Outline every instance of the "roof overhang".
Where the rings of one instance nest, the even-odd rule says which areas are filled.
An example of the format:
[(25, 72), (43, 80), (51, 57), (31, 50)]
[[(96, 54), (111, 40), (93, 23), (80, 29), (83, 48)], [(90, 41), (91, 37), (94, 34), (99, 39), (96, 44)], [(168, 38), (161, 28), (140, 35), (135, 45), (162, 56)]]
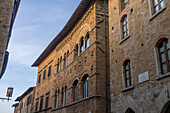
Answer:
[(21, 96), (17, 97), (18, 98), (14, 101), (20, 101), (32, 91), (34, 91), (32, 90), (36, 87), (31, 87), (27, 89)]
[(64, 27), (60, 32), (51, 42), (42, 53), (38, 58), (32, 65), (32, 67), (40, 66), (38, 65), (47, 57), (64, 38), (69, 34), (80, 20), (83, 16), (87, 10), (88, 10), (91, 5), (91, 3), (95, 0), (82, 0), (77, 8), (74, 12), (71, 17), (68, 21)]

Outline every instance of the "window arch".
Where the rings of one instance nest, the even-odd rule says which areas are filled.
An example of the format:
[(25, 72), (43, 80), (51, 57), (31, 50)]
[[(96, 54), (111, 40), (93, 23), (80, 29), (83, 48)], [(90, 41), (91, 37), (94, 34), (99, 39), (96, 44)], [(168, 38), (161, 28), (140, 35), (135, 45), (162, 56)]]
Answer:
[(126, 60), (123, 64), (123, 68), (124, 80), (125, 86), (126, 88), (132, 86), (132, 82), (131, 69), (131, 65), (130, 60)]
[(89, 96), (89, 75), (86, 74), (82, 79), (82, 84), (83, 82), (82, 87), (83, 91), (82, 89), (83, 92), (81, 93), (83, 94), (83, 98), (85, 98)]
[(77, 101), (78, 99), (78, 80), (75, 80), (73, 84), (73, 101)]
[(56, 90), (55, 95), (55, 107), (58, 108), (59, 106), (59, 100), (60, 90), (58, 90), (60, 89)]
[(157, 45), (158, 55), (158, 59), (161, 71), (161, 74), (166, 74), (164, 73), (170, 72), (170, 53), (169, 42), (167, 38), (162, 38), (162, 39), (158, 41)]
[(66, 91), (67, 87), (65, 86), (63, 87), (62, 88), (62, 106), (65, 106), (66, 104)]
[(121, 27), (122, 35), (122, 39), (127, 38), (125, 37), (129, 36), (129, 30), (128, 19), (127, 15), (124, 15), (121, 20)]
[(85, 43), (85, 49), (89, 47), (90, 43), (90, 38), (89, 33), (87, 33)]
[(128, 108), (125, 113), (136, 113), (130, 108)]
[(82, 37), (80, 41), (80, 55), (84, 50), (84, 37)]

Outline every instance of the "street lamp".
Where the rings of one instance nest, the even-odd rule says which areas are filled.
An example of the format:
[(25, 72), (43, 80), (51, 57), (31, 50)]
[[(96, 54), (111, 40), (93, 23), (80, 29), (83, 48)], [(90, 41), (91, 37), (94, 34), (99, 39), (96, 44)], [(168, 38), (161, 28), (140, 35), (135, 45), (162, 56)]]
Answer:
[(7, 98), (0, 98), (0, 100), (9, 100), (7, 101), (11, 100), (10, 97), (12, 97), (13, 92), (13, 88), (11, 87), (10, 86), (7, 90), (7, 92), (6, 97), (9, 97)]

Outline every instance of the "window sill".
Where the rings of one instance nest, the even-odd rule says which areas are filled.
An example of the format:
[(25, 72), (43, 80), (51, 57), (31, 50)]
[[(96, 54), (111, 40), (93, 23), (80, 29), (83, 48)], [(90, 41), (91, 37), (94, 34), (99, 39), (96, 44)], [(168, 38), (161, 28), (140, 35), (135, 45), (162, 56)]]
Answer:
[(150, 21), (153, 19), (166, 9), (166, 7), (163, 8), (159, 10), (159, 11), (152, 15), (151, 16), (149, 20)]
[(101, 95), (94, 95), (87, 97), (79, 100), (71, 103), (67, 105), (53, 109), (50, 111), (55, 111), (63, 108), (68, 107), (81, 102), (87, 100), (91, 99), (92, 98), (96, 98), (94, 97), (98, 98), (96, 97), (101, 97)]
[(126, 88), (124, 88), (120, 91), (124, 92), (134, 89), (134, 86), (130, 86)]
[(129, 36), (131, 35), (127, 36), (119, 42), (119, 44), (123, 43), (125, 41), (129, 38), (131, 37)]
[(46, 111), (51, 109), (51, 107), (47, 108), (46, 108), (41, 111)]
[(159, 80), (170, 76), (170, 72), (168, 72), (166, 73), (156, 77), (156, 80)]

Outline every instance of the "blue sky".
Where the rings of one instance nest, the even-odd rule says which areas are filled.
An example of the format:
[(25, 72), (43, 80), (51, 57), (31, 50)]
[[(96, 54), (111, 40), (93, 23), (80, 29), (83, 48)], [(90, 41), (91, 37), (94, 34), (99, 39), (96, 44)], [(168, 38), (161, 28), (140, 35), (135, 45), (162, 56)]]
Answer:
[(35, 85), (36, 83), (37, 69), (36, 67), (30, 67), (33, 63), (38, 57), (42, 52), (61, 30), (69, 19), (80, 2), (82, 0), (21, 0), (21, 2), (17, 16), (15, 22), (12, 34), (9, 45), (8, 50), (10, 53), (9, 61), (8, 64), (7, 69), (4, 75), (0, 81), (0, 97), (5, 97), (7, 88), (9, 87), (13, 87), (14, 89), (13, 98), (12, 96), (12, 101), (8, 102), (4, 101), (4, 102), (0, 101), (0, 113), (11, 113), (13, 112), (13, 108), (11, 108), (12, 104), (13, 104), (15, 99), (22, 94), (26, 90), (30, 87)]

